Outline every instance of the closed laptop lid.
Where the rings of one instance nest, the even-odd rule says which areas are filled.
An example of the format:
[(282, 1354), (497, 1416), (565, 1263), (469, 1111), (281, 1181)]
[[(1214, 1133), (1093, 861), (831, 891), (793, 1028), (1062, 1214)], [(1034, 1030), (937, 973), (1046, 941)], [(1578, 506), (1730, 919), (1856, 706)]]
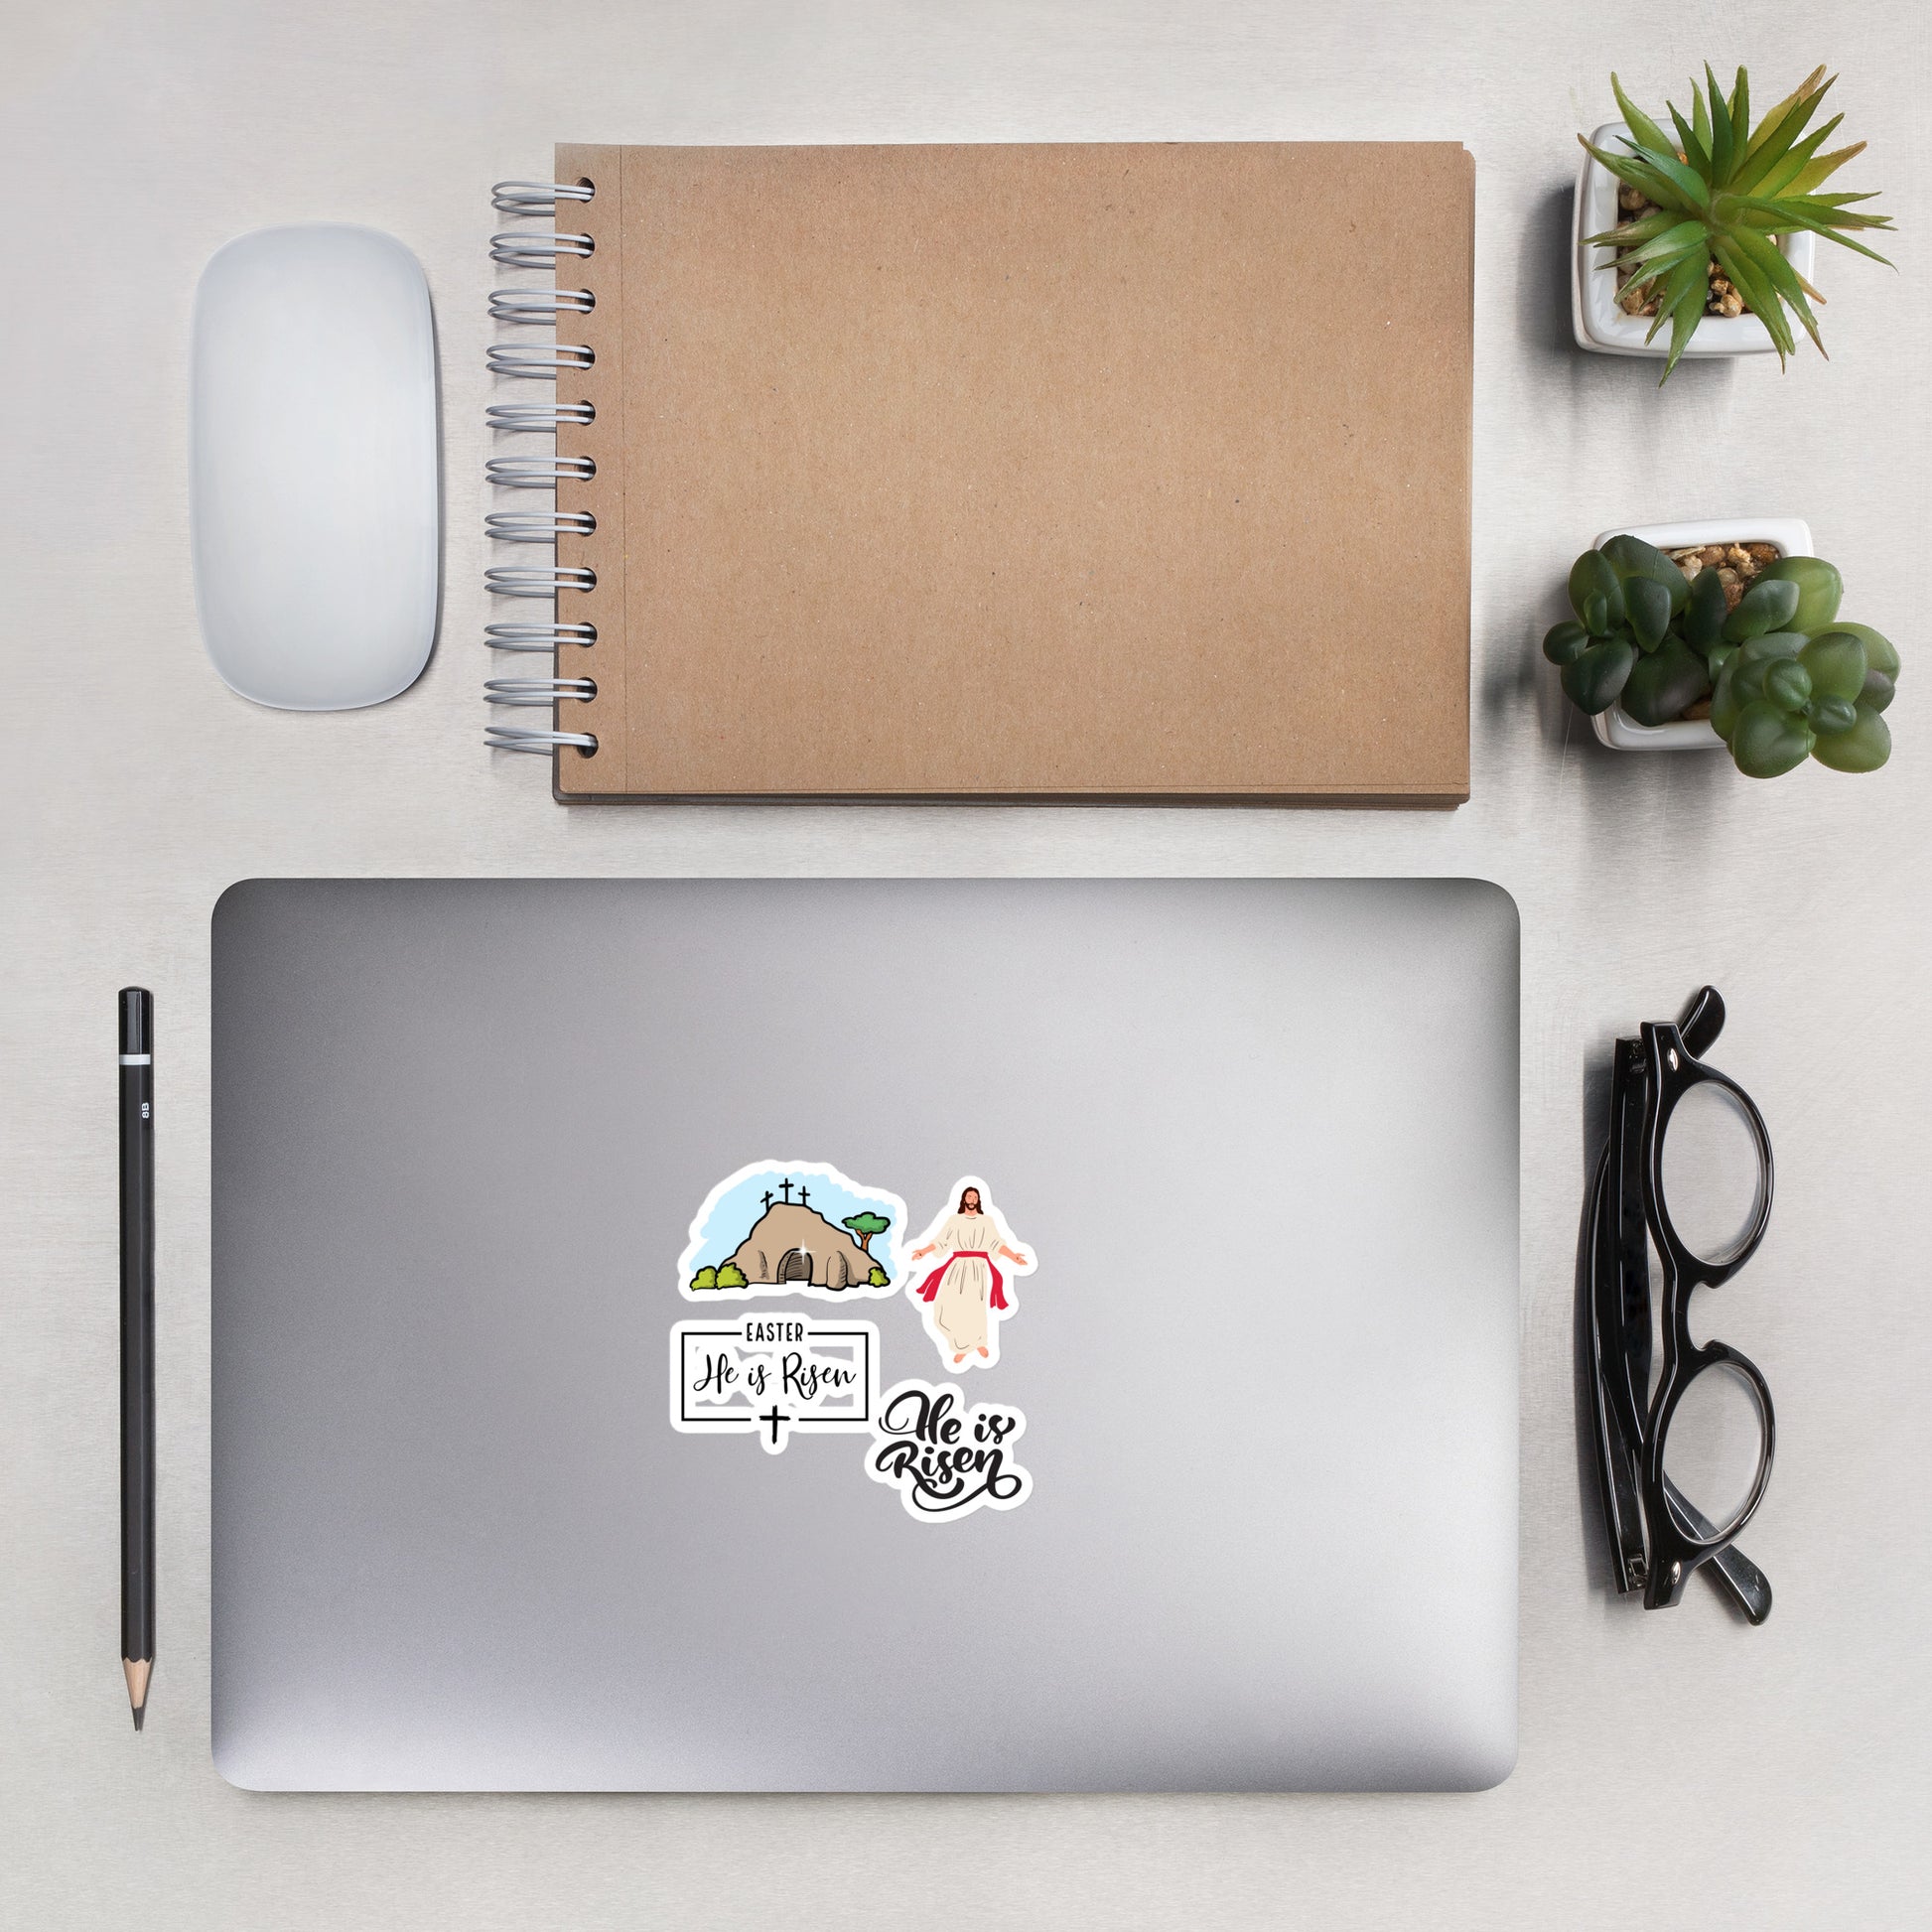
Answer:
[(1469, 1788), (1506, 1776), (1516, 1749), (1517, 917), (1508, 895), (1479, 881), (251, 881), (214, 913), (213, 1728), (216, 1763), (237, 1784), (272, 1789), (858, 1789)]

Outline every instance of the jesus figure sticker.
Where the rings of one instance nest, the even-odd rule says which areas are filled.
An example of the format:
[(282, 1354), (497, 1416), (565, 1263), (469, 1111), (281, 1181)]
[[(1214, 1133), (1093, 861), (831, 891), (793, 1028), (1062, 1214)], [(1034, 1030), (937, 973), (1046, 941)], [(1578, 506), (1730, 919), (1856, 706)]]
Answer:
[[(1005, 1318), (1018, 1311), (1010, 1280), (1034, 1272), (1037, 1259), (1020, 1247), (981, 1177), (967, 1174), (954, 1183), (945, 1205), (906, 1257), (915, 1266), (905, 1291), (923, 1311), (924, 1325), (946, 1367), (955, 1372), (996, 1365), (1000, 1355), (1000, 1329)], [(926, 1273), (916, 1265), (935, 1257), (938, 1264)]]

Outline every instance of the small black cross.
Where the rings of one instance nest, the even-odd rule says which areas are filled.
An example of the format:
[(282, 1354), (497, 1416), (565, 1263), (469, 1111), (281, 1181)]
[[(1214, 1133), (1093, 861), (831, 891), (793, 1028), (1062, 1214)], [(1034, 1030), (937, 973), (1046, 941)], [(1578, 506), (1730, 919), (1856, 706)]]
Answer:
[(779, 1442), (778, 1432), (780, 1424), (788, 1422), (790, 1418), (787, 1414), (777, 1411), (775, 1404), (770, 1410), (757, 1418), (759, 1422), (770, 1424), (772, 1433), (771, 1439), (774, 1446)]
[(799, 1190), (800, 1205), (807, 1205), (809, 1197), (807, 1188), (801, 1183)]
[(767, 1189), (762, 1196), (762, 1204), (767, 1210), (772, 1203), (774, 1195)]
[(790, 1194), (793, 1183), (787, 1177), (781, 1184), (781, 1189), (785, 1202), (789, 1203)]

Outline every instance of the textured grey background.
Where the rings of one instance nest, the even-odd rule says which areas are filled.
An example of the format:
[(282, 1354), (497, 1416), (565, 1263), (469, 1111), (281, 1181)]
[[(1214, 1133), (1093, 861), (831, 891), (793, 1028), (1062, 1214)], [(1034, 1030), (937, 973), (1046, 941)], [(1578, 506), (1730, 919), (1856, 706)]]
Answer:
[[(0, 129), (15, 223), (6, 303), (5, 627), (13, 729), (5, 756), (0, 1387), (0, 1918), (32, 1925), (236, 1928), (870, 1925), (919, 1916), (961, 1925), (1800, 1926), (1911, 1922), (1932, 1799), (1928, 1349), (1920, 1229), (1928, 1155), (1926, 658), (1912, 627), (1927, 516), (1928, 21), (1921, 5), (1507, 4), (719, 5), (345, 0), (327, 10), (4, 0)], [(1524, 912), (1522, 1757), (1509, 1783), (1471, 1797), (963, 1800), (261, 1798), (230, 1790), (207, 1759), (207, 910), (233, 879), (260, 873), (1441, 873), (1494, 877)], [(1364, 136), (1463, 138), (1479, 165), (1473, 802), (1454, 814), (905, 809), (574, 811), (549, 803), (540, 766), (482, 754), (481, 430), (487, 183), (542, 172), (555, 140)], [(218, 243), (251, 226), (298, 218), (363, 219), (401, 235), (427, 265), (443, 334), (449, 522), (444, 638), (423, 682), (378, 712), (326, 719), (264, 715), (222, 689), (196, 641), (185, 526), (187, 323), (195, 276)], [(1763, 1105), (1781, 1165), (1770, 1236), (1710, 1323), (1764, 1364), (1779, 1402), (1780, 1463), (1748, 1544), (1779, 1591), (1772, 1622), (1742, 1631), (1702, 1586), (1668, 1616), (1608, 1601), (1578, 1451), (1572, 1270), (1586, 1148), (1583, 1110), (1615, 1030), (1669, 1012), (1703, 978), (1722, 984), (1733, 1015), (1719, 1059)], [(1900, 213), (1899, 273), (1830, 261), (1829, 362), (1684, 368), (1660, 397), (1646, 368), (1574, 353), (1560, 277), (1575, 132), (1606, 117), (1610, 67), (1653, 98), (1703, 59), (1749, 59), (1767, 98), (1829, 57), (1869, 184)], [(1853, 584), (1852, 606), (1907, 651), (1893, 764), (1863, 781), (1813, 770), (1754, 788), (1711, 760), (1610, 758), (1577, 728), (1533, 653), (1574, 551), (1616, 521), (1763, 510), (1802, 513)], [(114, 1115), (105, 1027), (115, 986), (152, 985), (162, 1021), (162, 1659), (148, 1735), (131, 1737), (115, 1658)], [(1401, 530), (1362, 532), (1362, 570), (1403, 569)]]

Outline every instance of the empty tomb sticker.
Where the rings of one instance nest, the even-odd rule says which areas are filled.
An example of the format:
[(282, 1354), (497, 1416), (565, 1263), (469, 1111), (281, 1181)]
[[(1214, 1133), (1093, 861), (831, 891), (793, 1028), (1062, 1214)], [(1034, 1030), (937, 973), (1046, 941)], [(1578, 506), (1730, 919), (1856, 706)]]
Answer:
[(680, 1291), (692, 1302), (799, 1295), (827, 1301), (891, 1296), (898, 1290), (907, 1268), (902, 1246), (907, 1223), (906, 1204), (895, 1193), (856, 1182), (826, 1164), (762, 1162), (744, 1167), (711, 1189), (693, 1222), (679, 1263)]
[[(751, 1435), (768, 1455), (781, 1455), (796, 1435), (867, 1435), (866, 1474), (897, 1492), (907, 1515), (919, 1522), (959, 1521), (982, 1509), (1009, 1510), (1028, 1499), (1033, 1485), (1014, 1449), (1027, 1424), (1018, 1408), (995, 1401), (968, 1402), (953, 1377), (998, 1366), (1001, 1325), (1018, 1311), (1014, 1285), (1037, 1260), (1014, 1235), (980, 1175), (963, 1175), (916, 1238), (902, 1197), (823, 1163), (762, 1161), (742, 1167), (711, 1189), (692, 1220), (677, 1266), (678, 1294), (691, 1312), (673, 1323), (670, 1335), (670, 1425), (684, 1435)], [(883, 1393), (881, 1328), (856, 1305), (907, 1298), (948, 1380), (899, 1379)]]

